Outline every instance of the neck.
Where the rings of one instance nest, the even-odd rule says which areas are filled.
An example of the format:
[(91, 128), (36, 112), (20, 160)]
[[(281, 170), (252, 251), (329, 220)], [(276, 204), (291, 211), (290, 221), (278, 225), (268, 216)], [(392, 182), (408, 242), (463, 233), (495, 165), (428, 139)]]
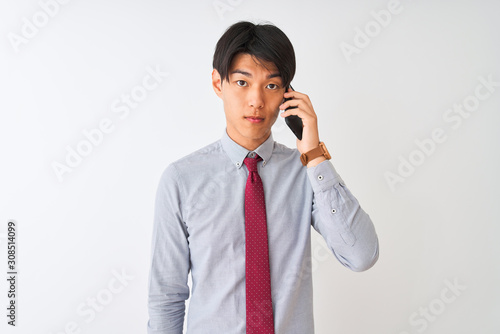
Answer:
[(265, 142), (269, 137), (271, 135), (271, 131), (266, 135), (260, 138), (248, 138), (234, 135), (231, 131), (226, 130), (227, 133), (230, 138), (239, 145), (250, 151), (253, 151)]

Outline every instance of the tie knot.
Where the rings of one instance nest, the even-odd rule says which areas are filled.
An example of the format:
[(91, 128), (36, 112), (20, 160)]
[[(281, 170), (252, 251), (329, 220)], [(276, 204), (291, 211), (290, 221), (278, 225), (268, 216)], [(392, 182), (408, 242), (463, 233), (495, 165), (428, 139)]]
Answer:
[(253, 171), (257, 171), (257, 162), (263, 160), (259, 155), (255, 154), (255, 158), (250, 158), (248, 157), (244, 159), (244, 162), (250, 172)]

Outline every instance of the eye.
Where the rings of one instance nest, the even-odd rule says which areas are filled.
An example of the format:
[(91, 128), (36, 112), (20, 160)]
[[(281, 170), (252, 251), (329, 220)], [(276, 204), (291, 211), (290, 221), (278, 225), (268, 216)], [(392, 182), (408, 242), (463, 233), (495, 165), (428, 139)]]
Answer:
[[(276, 84), (270, 84), (267, 86), (271, 89), (274, 90), (278, 89), (280, 87)], [(271, 87), (268, 86), (273, 86)]]
[(247, 82), (246, 84), (246, 81), (242, 80), (238, 80), (236, 81), (237, 85), (242, 87), (246, 86)]

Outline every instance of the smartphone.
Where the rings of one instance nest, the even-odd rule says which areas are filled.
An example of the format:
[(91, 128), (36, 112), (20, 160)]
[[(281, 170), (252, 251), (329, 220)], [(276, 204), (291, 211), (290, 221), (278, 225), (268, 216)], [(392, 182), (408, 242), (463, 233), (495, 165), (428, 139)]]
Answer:
[[(299, 140), (302, 140), (303, 124), (302, 119), (296, 115), (291, 115), (286, 117), (285, 116), (285, 121), (291, 130)], [(297, 108), (297, 106), (292, 106), (284, 110)], [(291, 100), (291, 98), (284, 98), (283, 102), (285, 102), (289, 100)], [(290, 84), (289, 87), (293, 90), (294, 90), (292, 86)]]

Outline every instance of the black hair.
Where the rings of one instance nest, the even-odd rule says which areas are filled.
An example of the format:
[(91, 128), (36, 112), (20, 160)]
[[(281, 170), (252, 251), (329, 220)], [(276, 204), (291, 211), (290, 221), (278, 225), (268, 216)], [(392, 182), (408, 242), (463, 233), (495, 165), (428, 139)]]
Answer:
[(221, 80), (229, 81), (229, 70), (233, 59), (237, 54), (242, 53), (250, 54), (258, 59), (273, 63), (277, 68), (280, 74), (284, 87), (288, 87), (295, 74), (296, 65), (294, 49), (290, 41), (283, 31), (271, 24), (256, 24), (246, 21), (240, 21), (230, 26), (221, 37), (217, 43), (214, 54), (213, 61), (213, 68), (217, 70), (221, 76)]

